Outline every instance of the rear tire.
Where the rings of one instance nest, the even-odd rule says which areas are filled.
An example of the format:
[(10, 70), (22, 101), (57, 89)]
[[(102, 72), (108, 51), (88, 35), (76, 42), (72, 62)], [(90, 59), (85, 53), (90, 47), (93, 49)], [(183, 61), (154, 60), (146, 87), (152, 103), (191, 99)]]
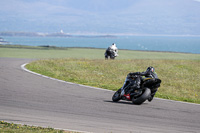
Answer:
[(121, 87), (119, 90), (115, 92), (112, 98), (113, 102), (118, 102), (121, 98), (120, 97), (121, 91)]
[(136, 98), (133, 97), (132, 99), (132, 103), (135, 104), (139, 105), (146, 101), (150, 96), (151, 94), (151, 90), (149, 88), (145, 88), (144, 92), (143, 93), (140, 97)]

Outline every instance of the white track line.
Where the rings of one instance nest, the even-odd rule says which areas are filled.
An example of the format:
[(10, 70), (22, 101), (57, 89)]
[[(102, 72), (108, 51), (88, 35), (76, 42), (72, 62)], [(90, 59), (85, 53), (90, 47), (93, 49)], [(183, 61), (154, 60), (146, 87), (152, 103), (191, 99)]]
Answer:
[(72, 84), (85, 87), (99, 90), (108, 91), (113, 92), (115, 91), (100, 88), (88, 86), (74, 83), (61, 80), (53, 78), (40, 74), (36, 73), (25, 68), (25, 66), (29, 63), (24, 63), (26, 64), (21, 65), (21, 68), (26, 71), (33, 74), (44, 77), (45, 78), (46, 78), (57, 81), (69, 84)]
[[(26, 64), (21, 65), (21, 67), (23, 70), (36, 75), (46, 78), (57, 81), (62, 82), (69, 84), (73, 84), (86, 87), (100, 90), (105, 90), (108, 91), (105, 89), (97, 88), (83, 85), (77, 84), (70, 82), (68, 82), (61, 80), (53, 78), (43, 75), (36, 73), (25, 68), (25, 66), (29, 63), (24, 63)], [(93, 132), (83, 131), (77, 130), (67, 129), (59, 128), (55, 128), (53, 129), (62, 130), (74, 132), (87, 133), (91, 133)], [(18, 123), (19, 124), (23, 125), (24, 124)], [(37, 125), (33, 125), (33, 126), (37, 126), (38, 127)]]
[[(21, 68), (26, 71), (33, 74), (44, 77), (45, 78), (46, 78), (57, 81), (62, 82), (69, 84), (72, 84), (81, 86), (85, 87), (99, 90), (106, 91), (114, 92), (115, 91), (100, 88), (88, 86), (74, 83), (61, 80), (53, 78), (39, 74), (29, 70), (24, 67), (29, 63), (24, 63), (26, 64), (21, 65)], [(176, 102), (181, 103), (194, 105), (198, 105), (199, 107), (200, 104), (185, 102), (172, 100), (159, 98), (154, 98), (157, 99), (167, 101)]]

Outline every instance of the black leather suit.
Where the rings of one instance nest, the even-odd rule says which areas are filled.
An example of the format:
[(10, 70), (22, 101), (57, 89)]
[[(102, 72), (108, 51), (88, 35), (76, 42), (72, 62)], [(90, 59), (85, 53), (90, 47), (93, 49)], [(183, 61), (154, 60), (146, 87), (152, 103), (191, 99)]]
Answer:
[[(157, 74), (151, 71), (146, 71), (144, 72), (139, 72), (129, 73), (127, 76), (130, 78), (134, 78), (135, 80), (133, 87), (140, 88), (142, 78), (143, 77), (141, 76), (150, 77), (154, 79), (158, 78)], [(154, 88), (156, 89), (151, 92), (151, 97), (147, 100), (151, 101), (153, 98), (157, 90), (157, 88)]]

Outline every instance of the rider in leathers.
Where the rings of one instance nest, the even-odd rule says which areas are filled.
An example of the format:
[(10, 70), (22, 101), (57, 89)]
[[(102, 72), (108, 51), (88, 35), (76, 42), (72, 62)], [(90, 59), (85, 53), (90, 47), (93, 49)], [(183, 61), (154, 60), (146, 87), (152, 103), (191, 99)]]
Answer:
[[(155, 69), (152, 67), (148, 67), (146, 71), (144, 72), (138, 72), (130, 73), (126, 76), (129, 78), (134, 78), (135, 80), (135, 82), (133, 86), (134, 87), (139, 89), (140, 88), (142, 76), (149, 77), (153, 78), (154, 79), (158, 78), (157, 74), (155, 73)], [(155, 94), (158, 89), (159, 88), (155, 88), (153, 91), (152, 89), (151, 96), (148, 100), (148, 101), (152, 101), (153, 98)]]
[(118, 49), (115, 43), (112, 44), (112, 45), (107, 48), (105, 53), (104, 56), (105, 54), (105, 59), (108, 59), (109, 56), (111, 60), (112, 59), (113, 59), (118, 56)]

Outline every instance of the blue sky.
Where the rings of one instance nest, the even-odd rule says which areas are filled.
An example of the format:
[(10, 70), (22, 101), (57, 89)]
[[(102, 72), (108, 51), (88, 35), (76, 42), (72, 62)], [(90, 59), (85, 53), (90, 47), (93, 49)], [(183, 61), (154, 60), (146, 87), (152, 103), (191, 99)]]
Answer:
[(100, 34), (163, 34), (178, 35), (182, 34), (187, 35), (200, 35), (200, 0), (0, 0), (0, 31), (14, 31), (37, 32), (58, 32), (62, 29), (65, 33)]

